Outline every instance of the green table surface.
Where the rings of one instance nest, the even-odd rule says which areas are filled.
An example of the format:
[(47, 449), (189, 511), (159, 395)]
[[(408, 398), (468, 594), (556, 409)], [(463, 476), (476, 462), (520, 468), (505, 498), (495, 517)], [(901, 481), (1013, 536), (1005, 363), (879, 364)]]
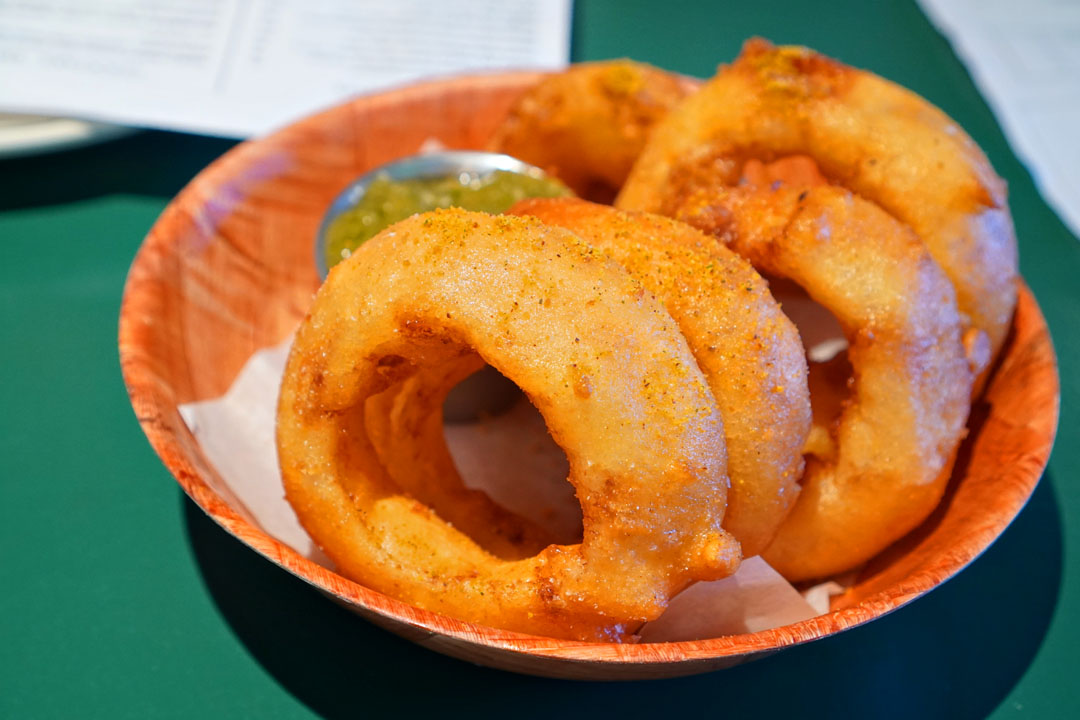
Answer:
[(993, 547), (959, 576), (920, 600), (867, 626), (738, 667), (698, 677), (627, 684), (584, 683), (536, 679), (477, 667), (415, 647), (348, 614), (231, 538), (189, 502), (148, 445), (128, 403), (117, 360), (117, 319), (125, 274), (140, 242), (171, 197), (204, 166), (233, 145), (225, 140), (149, 131), (89, 148), (0, 162), (0, 382), (4, 386), (0, 430), (0, 717), (249, 717), (374, 716), (405, 711), (441, 716), (579, 716), (606, 710), (629, 717), (684, 711), (721, 717), (1080, 717), (1080, 564), (1079, 435), (1080, 245), (1043, 201), (950, 46), (910, 2), (848, 2), (818, 7), (789, 0), (757, 3), (607, 2), (580, 0), (574, 12), (574, 60), (628, 56), (703, 77), (753, 35), (807, 45), (900, 82), (937, 103), (971, 133), (1009, 184), (1023, 271), (1049, 321), (1060, 363), (1063, 413), (1050, 466), (1027, 507)]

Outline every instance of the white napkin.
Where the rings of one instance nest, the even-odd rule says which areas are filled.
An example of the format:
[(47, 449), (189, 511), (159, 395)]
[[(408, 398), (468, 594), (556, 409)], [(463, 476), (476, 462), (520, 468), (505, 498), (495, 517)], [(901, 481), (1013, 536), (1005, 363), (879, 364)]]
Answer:
[(951, 43), (996, 116), (1013, 149), (1027, 166), (1041, 193), (1076, 236), (1080, 237), (1080, 96), (1080, 3), (1070, 0), (918, 0), (925, 13)]

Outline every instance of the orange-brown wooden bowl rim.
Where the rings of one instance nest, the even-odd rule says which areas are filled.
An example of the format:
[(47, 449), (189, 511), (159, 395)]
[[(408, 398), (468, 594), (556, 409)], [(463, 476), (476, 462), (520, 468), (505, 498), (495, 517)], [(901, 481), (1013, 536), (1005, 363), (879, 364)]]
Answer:
[[(986, 550), (1019, 513), (1036, 486), (1047, 461), (1056, 431), (1060, 393), (1056, 361), (1045, 321), (1030, 290), (1022, 282), (1014, 336), (1002, 353), (1005, 360), (1015, 349), (1021, 331), (1028, 344), (1036, 344), (1032, 380), (1052, 389), (1050, 404), (1033, 408), (1029, 417), (1013, 420), (1037, 425), (1044, 443), (1028, 452), (1033, 468), (1024, 478), (1024, 493), (1006, 508), (998, 508), (993, 523), (966, 537), (963, 548), (953, 548), (942, 564), (918, 572), (852, 606), (780, 628), (707, 640), (633, 644), (605, 644), (556, 639), (506, 631), (458, 620), (408, 605), (347, 579), (311, 561), (244, 518), (214, 491), (187, 455), (169, 426), (178, 428), (188, 446), (199, 447), (144, 358), (154, 354), (141, 340), (137, 308), (155, 288), (133, 280), (155, 254), (168, 253), (169, 234), (155, 231), (166, 224), (171, 213), (182, 213), (189, 203), (201, 203), (194, 187), (218, 186), (261, 144), (273, 144), (294, 125), (263, 138), (239, 144), (205, 169), (170, 203), (138, 252), (130, 270), (121, 306), (119, 345), (123, 375), (137, 418), (155, 451), (192, 500), (227, 531), (278, 566), (351, 605), (424, 632), (448, 636), (465, 642), (525, 655), (596, 664), (671, 664), (757, 654), (818, 639), (858, 626), (897, 609), (951, 578)], [(519, 85), (524, 88), (535, 81), (542, 73), (523, 71), (511, 73), (452, 78), (423, 83), (379, 95), (387, 99), (441, 92), (461, 83)], [(316, 126), (323, 114), (336, 111), (332, 108), (296, 124)], [(215, 472), (205, 457), (197, 458), (206, 472)]]

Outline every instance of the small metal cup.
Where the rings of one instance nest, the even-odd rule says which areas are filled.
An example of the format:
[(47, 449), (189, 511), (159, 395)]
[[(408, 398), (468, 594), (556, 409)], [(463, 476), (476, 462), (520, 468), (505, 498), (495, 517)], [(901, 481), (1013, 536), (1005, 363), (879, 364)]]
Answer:
[(326, 279), (329, 269), (326, 264), (326, 249), (330, 227), (338, 217), (355, 207), (363, 197), (372, 181), (378, 176), (383, 175), (394, 181), (428, 178), (452, 177), (464, 173), (472, 176), (481, 177), (499, 170), (538, 177), (545, 175), (541, 169), (505, 154), (477, 151), (455, 150), (428, 153), (406, 157), (383, 165), (369, 171), (352, 182), (332, 201), (317, 230), (315, 246), (315, 260), (320, 279)]

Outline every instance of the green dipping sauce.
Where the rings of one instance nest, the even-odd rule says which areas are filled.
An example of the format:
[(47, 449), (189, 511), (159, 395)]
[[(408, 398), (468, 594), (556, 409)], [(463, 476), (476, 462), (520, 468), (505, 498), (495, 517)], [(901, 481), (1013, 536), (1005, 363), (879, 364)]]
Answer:
[(358, 204), (333, 220), (327, 232), (325, 255), (326, 267), (330, 268), (349, 256), (360, 245), (388, 226), (415, 214), (441, 208), (456, 207), (495, 214), (503, 212), (520, 200), (532, 197), (561, 197), (573, 194), (565, 185), (553, 178), (497, 170), (480, 176), (468, 172), (459, 175), (394, 181), (385, 175), (376, 176), (368, 186)]

